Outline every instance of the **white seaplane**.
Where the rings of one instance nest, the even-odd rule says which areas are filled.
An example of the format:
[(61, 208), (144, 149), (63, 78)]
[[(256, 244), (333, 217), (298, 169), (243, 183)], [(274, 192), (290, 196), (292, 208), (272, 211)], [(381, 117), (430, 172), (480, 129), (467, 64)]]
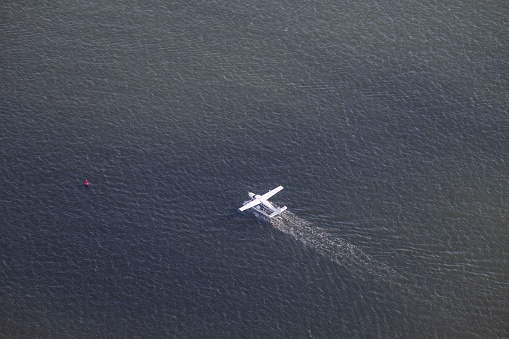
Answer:
[(280, 214), (288, 208), (285, 206), (281, 207), (277, 207), (270, 203), (268, 199), (283, 189), (283, 186), (280, 186), (262, 195), (259, 195), (251, 192), (247, 192), (251, 200), (245, 201), (242, 207), (239, 208), (240, 211), (244, 211), (250, 209), (255, 213), (266, 219), (270, 219)]

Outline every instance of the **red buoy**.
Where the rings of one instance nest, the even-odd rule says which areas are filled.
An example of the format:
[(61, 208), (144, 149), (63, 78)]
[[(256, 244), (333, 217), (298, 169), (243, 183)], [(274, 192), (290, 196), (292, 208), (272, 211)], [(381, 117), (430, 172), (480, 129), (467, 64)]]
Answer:
[(86, 179), (84, 183), (86, 187), (87, 186), (88, 188), (89, 184), (89, 181)]

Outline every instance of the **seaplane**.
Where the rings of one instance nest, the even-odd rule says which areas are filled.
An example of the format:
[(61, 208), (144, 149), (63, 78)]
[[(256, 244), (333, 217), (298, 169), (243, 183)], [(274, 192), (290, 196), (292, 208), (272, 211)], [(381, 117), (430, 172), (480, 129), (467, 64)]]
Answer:
[(250, 192), (247, 193), (251, 199), (244, 202), (242, 207), (239, 208), (240, 211), (244, 211), (252, 208), (252, 212), (256, 215), (260, 216), (264, 219), (270, 219), (280, 214), (288, 208), (285, 206), (281, 207), (277, 207), (268, 201), (268, 199), (283, 189), (283, 186), (280, 186), (262, 195), (260, 195)]

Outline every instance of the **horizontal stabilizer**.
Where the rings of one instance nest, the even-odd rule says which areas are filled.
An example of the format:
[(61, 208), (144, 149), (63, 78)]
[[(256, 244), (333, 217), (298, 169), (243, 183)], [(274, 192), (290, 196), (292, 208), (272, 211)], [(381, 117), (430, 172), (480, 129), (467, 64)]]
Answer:
[(276, 216), (280, 214), (288, 208), (285, 206), (281, 207), (283, 208), (277, 208), (276, 211), (275, 210), (272, 214), (271, 213), (269, 217), (271, 218)]

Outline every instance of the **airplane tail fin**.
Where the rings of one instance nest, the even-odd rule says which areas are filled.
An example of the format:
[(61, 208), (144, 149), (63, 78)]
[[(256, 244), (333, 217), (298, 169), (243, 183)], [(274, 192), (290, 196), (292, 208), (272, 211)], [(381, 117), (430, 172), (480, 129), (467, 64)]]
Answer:
[(270, 216), (270, 218), (274, 217), (280, 214), (288, 208), (285, 206), (282, 207), (278, 207)]

